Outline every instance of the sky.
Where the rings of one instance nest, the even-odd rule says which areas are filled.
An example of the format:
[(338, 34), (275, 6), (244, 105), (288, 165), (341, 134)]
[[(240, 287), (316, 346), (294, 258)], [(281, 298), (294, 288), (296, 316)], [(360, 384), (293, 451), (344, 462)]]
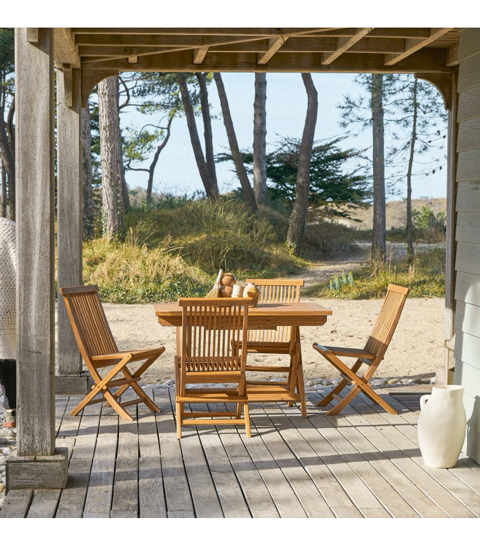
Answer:
[[(271, 151), (282, 137), (301, 138), (306, 115), (307, 97), (301, 74), (290, 74), (268, 73), (267, 78), (267, 151)], [(173, 120), (170, 139), (160, 156), (154, 175), (154, 191), (159, 193), (188, 194), (203, 188), (196, 164), (185, 119), (183, 115)], [(315, 136), (316, 140), (330, 139), (345, 134), (345, 130), (340, 127), (341, 114), (338, 105), (342, 103), (345, 95), (356, 97), (363, 92), (361, 86), (354, 82), (355, 74), (327, 74), (311, 74), (318, 94), (318, 112)], [(254, 74), (242, 73), (223, 73), (222, 76), (240, 149), (252, 149), (253, 140)], [(213, 121), (214, 153), (230, 152), (215, 83), (209, 85), (209, 99)], [(414, 179), (412, 198), (444, 198), (446, 194), (446, 168), (432, 176)], [(233, 163), (219, 163), (216, 168), (220, 192), (224, 193), (240, 186), (233, 169)], [(339, 145), (343, 148), (353, 148), (358, 149), (371, 148), (371, 131), (366, 130), (355, 138), (348, 138)], [(127, 182), (130, 188), (146, 187), (147, 173), (126, 172)], [(132, 112), (122, 115), (122, 128), (130, 123), (140, 129), (145, 122), (145, 116)], [(203, 146), (203, 126), (201, 117), (197, 117), (198, 132)], [(405, 188), (400, 185), (396, 187), (400, 194), (389, 199), (405, 198)]]

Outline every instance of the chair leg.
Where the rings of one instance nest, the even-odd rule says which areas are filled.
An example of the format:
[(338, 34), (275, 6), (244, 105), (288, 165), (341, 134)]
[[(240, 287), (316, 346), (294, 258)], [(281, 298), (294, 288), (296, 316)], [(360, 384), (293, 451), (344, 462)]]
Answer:
[(392, 407), (382, 398), (371, 389), (368, 387), (363, 389), (362, 388), (363, 393), (372, 401), (376, 404), (380, 405), (384, 410), (391, 414), (398, 414), (398, 412)]
[(176, 425), (177, 437), (179, 440), (182, 436), (181, 426), (182, 420), (182, 404), (178, 402), (176, 402)]
[(249, 410), (248, 403), (244, 403), (244, 413), (245, 425), (246, 437), (251, 438), (251, 430), (250, 423)]
[(324, 406), (331, 402), (350, 382), (349, 380), (343, 379), (333, 390), (319, 401), (316, 405), (317, 407), (320, 406)]

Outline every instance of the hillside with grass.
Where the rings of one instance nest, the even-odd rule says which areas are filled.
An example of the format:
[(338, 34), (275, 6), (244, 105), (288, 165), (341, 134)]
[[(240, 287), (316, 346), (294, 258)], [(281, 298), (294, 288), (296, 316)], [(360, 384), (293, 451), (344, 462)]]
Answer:
[[(148, 207), (138, 205), (129, 210), (125, 219), (125, 238), (121, 241), (108, 242), (104, 237), (85, 242), (83, 250), (84, 282), (98, 284), (103, 301), (118, 303), (141, 303), (173, 301), (182, 296), (203, 296), (211, 289), (219, 268), (234, 273), (239, 282), (250, 277), (278, 277), (301, 276), (303, 272), (339, 259), (362, 261), (362, 266), (355, 267), (349, 274), (339, 274), (322, 283), (309, 286), (304, 295), (327, 297), (369, 298), (382, 296), (390, 281), (411, 286), (413, 296), (442, 296), (444, 291), (444, 251), (441, 247), (429, 250), (429, 244), (418, 253), (412, 266), (392, 257), (381, 267), (370, 263), (365, 248), (371, 235), (368, 222), (354, 222), (355, 227), (314, 210), (309, 211), (305, 242), (300, 258), (295, 256), (287, 249), (288, 212), (268, 207), (261, 207), (257, 216), (252, 216), (242, 202), (226, 197), (213, 204), (205, 200), (167, 197)], [(445, 236), (440, 212), (435, 212), (422, 202), (419, 209), (416, 234), (418, 240), (430, 239), (438, 243)], [(388, 238), (397, 241), (402, 238), (403, 229), (397, 223), (389, 232)]]

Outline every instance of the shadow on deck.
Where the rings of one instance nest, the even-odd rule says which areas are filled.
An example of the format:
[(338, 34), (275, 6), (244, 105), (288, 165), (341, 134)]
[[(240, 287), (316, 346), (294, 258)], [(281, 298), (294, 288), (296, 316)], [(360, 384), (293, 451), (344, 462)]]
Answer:
[(138, 406), (137, 420), (131, 422), (121, 421), (112, 410), (95, 405), (86, 408), (79, 417), (67, 416), (78, 401), (77, 397), (57, 396), (57, 447), (69, 447), (69, 484), (64, 490), (14, 490), (9, 492), (0, 514), (0, 518), (99, 518), (172, 518), (176, 517), (197, 518), (443, 518), (480, 517), (480, 466), (462, 454), (456, 467), (448, 470), (435, 470), (424, 466), (418, 446), (416, 426), (421, 393), (400, 393), (391, 388), (387, 401), (398, 410), (399, 415), (389, 415), (360, 396), (338, 416), (327, 417), (315, 404), (321, 394), (315, 389), (308, 390), (308, 419), (303, 419), (297, 407), (270, 403), (251, 405), (252, 439), (246, 439), (243, 428), (227, 427), (187, 427), (180, 442), (176, 437), (174, 415), (174, 389), (160, 387), (148, 390), (162, 411), (155, 415)]

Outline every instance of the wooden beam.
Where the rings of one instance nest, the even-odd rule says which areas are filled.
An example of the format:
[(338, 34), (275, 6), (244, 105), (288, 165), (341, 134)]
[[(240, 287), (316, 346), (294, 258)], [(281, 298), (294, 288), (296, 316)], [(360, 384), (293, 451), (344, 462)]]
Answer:
[[(442, 73), (450, 73), (454, 68), (445, 67), (446, 52), (442, 48), (428, 48), (413, 54), (393, 67), (386, 67), (384, 63), (384, 55), (355, 53), (351, 52), (347, 55), (342, 55), (329, 65), (323, 65), (320, 53), (309, 53), (305, 54), (280, 52), (272, 57), (266, 65), (258, 65), (256, 53), (216, 53), (210, 50), (202, 65), (197, 65), (192, 62), (192, 50), (179, 51), (154, 55), (145, 57), (139, 56), (136, 70), (143, 71), (182, 72), (208, 71), (219, 72), (252, 72), (257, 71), (291, 73), (310, 72), (314, 73), (329, 72), (348, 72), (352, 73), (365, 72), (379, 72), (412, 73), (418, 72), (427, 73), (433, 72)], [(104, 71), (111, 72), (131, 71), (131, 67), (125, 59), (117, 59), (96, 64), (94, 61), (85, 65), (90, 74)], [(94, 84), (92, 79), (92, 86), (88, 88), (89, 93)]]
[[(57, 201), (58, 287), (78, 286), (82, 284), (82, 248), (83, 222), (82, 218), (81, 147), (81, 126), (80, 122), (81, 108), (81, 89), (80, 70), (57, 72)], [(57, 375), (74, 375), (79, 377), (82, 371), (82, 362), (70, 324), (62, 297), (58, 297), (58, 342)]]
[(270, 39), (268, 43), (268, 47), (267, 51), (260, 56), (257, 61), (258, 64), (266, 64), (273, 56), (282, 46), (288, 40), (289, 36), (281, 36), (274, 39)]
[(354, 35), (349, 38), (339, 38), (337, 41), (337, 45), (336, 49), (333, 53), (324, 55), (322, 57), (322, 64), (326, 65), (330, 64), (359, 41), (370, 32), (373, 28), (363, 28), (361, 29), (357, 29)]
[(75, 39), (70, 29), (64, 28), (54, 28), (54, 59), (57, 66), (61, 66), (63, 64), (69, 64), (73, 68), (80, 68), (80, 58), (77, 46), (75, 43)]
[(409, 39), (405, 40), (405, 49), (403, 53), (397, 54), (390, 54), (385, 56), (385, 62), (386, 66), (391, 66), (406, 58), (417, 51), (423, 48), (429, 44), (453, 29), (454, 28), (441, 28), (439, 29), (431, 29), (430, 34), (428, 38), (420, 39)]
[(209, 48), (207, 45), (206, 47), (202, 47), (194, 49), (193, 56), (193, 63), (196, 64), (201, 64), (204, 60)]
[(52, 456), (55, 450), (54, 357), (55, 336), (54, 315), (54, 217), (54, 168), (53, 29), (39, 29), (39, 40), (37, 45), (29, 44), (26, 29), (18, 27), (15, 31), (16, 108), (16, 162), (18, 283), (17, 294), (18, 414), (18, 456)]

